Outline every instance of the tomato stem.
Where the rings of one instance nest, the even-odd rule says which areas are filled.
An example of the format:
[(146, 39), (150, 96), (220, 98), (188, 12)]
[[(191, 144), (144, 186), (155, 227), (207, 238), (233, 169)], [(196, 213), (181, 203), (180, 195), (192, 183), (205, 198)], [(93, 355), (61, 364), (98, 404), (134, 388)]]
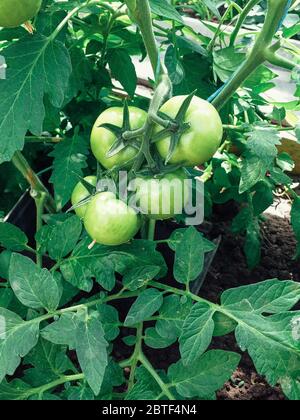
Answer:
[(238, 89), (257, 68), (267, 60), (270, 53), (271, 44), (276, 33), (279, 25), (286, 10), (289, 0), (268, 0), (268, 7), (265, 22), (248, 58), (237, 71), (212, 102), (212, 103), (217, 109), (221, 109), (228, 101)]
[(156, 42), (153, 29), (150, 4), (148, 0), (141, 1), (137, 1), (133, 9), (130, 0), (125, 0), (125, 4), (126, 3), (133, 17), (141, 32), (148, 55), (155, 75), (159, 64), (159, 51)]
[[(35, 202), (36, 208), (36, 232), (40, 232), (39, 231), (42, 227), (42, 219), (45, 202), (45, 201), (47, 197), (45, 192), (37, 192), (32, 190), (31, 192), (31, 196), (32, 196)], [(36, 262), (37, 264), (41, 269), (42, 265), (42, 253), (40, 249), (40, 244), (37, 240), (36, 243)]]
[(246, 5), (242, 11), (239, 16), (239, 18), (233, 31), (230, 38), (230, 46), (233, 46), (235, 42), (239, 32), (245, 20), (249, 13), (256, 4), (257, 4), (262, 0), (250, 0)]
[(52, 197), (40, 179), (37, 175), (32, 169), (27, 161), (21, 152), (17, 151), (12, 158), (12, 162), (16, 168), (20, 171), (23, 176), (28, 182), (31, 188), (31, 190), (37, 193), (45, 193), (46, 197), (45, 206), (49, 212), (54, 213), (56, 212), (56, 206), (54, 201)]
[(148, 240), (150, 241), (154, 241), (155, 237), (156, 221), (157, 220), (151, 219), (150, 218), (148, 229)]
[(160, 387), (162, 391), (163, 395), (165, 395), (170, 400), (176, 400), (176, 399), (170, 390), (168, 384), (165, 383), (158, 374), (144, 354), (140, 354), (139, 359), (142, 364), (155, 380)]

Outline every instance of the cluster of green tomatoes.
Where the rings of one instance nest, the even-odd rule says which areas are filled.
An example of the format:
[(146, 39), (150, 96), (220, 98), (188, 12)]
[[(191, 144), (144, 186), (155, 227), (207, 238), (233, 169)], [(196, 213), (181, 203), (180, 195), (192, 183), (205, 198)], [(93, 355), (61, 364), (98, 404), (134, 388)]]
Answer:
[[(135, 236), (141, 227), (141, 214), (146, 218), (158, 220), (165, 220), (174, 217), (178, 212), (178, 199), (180, 199), (182, 210), (188, 197), (179, 197), (185, 190), (182, 185), (187, 177), (185, 168), (198, 166), (209, 160), (214, 155), (221, 143), (223, 132), (222, 122), (218, 113), (212, 105), (194, 95), (185, 114), (183, 123), (186, 128), (180, 136), (171, 156), (169, 155), (172, 139), (172, 133), (157, 124), (153, 130), (153, 137), (160, 133), (160, 139), (152, 145), (155, 151), (164, 163), (168, 157), (167, 168), (171, 169), (155, 175), (138, 175), (144, 182), (136, 182), (137, 188), (135, 192), (139, 211), (131, 207), (113, 192), (107, 191), (96, 191), (90, 198), (90, 193), (84, 184), (96, 187), (97, 181), (97, 176), (89, 176), (77, 184), (72, 195), (72, 204), (78, 216), (83, 219), (85, 228), (93, 241), (101, 244), (115, 246), (128, 242)], [(141, 139), (137, 138), (134, 144), (123, 142), (121, 147), (112, 154), (111, 151), (114, 147), (124, 125), (124, 112), (122, 108), (112, 107), (103, 112), (95, 122), (91, 135), (91, 149), (96, 159), (108, 172), (121, 167), (130, 169), (139, 153), (139, 143)], [(186, 98), (185, 96), (175, 96), (168, 101), (160, 108), (160, 114), (174, 122)], [(147, 119), (147, 112), (135, 107), (127, 107), (130, 130), (137, 132), (145, 126)], [(166, 181), (183, 188), (164, 190), (162, 181)], [(164, 214), (164, 203), (166, 199), (169, 204), (169, 211)]]
[[(221, 143), (223, 132), (222, 124), (219, 114), (211, 104), (194, 95), (183, 115), (182, 110), (187, 97), (177, 96), (166, 102), (160, 110), (160, 114), (174, 122), (178, 121), (178, 116), (181, 115), (181, 123), (177, 131), (172, 132), (157, 124), (152, 134), (160, 139), (153, 144), (154, 151), (169, 168), (159, 174), (144, 176), (142, 183), (137, 182), (136, 198), (138, 205), (139, 212), (120, 199), (114, 192), (97, 190), (97, 176), (88, 176), (76, 186), (72, 195), (72, 204), (78, 216), (83, 219), (84, 225), (92, 240), (101, 244), (116, 246), (130, 241), (137, 233), (141, 227), (141, 214), (150, 219), (164, 220), (173, 217), (178, 209), (178, 198), (180, 198), (181, 211), (189, 197), (178, 197), (186, 190), (182, 187), (177, 190), (171, 189), (166, 193), (162, 186), (162, 180), (171, 182), (175, 180), (180, 187), (187, 177), (184, 167), (193, 167), (201, 165), (214, 155)], [(138, 157), (141, 147), (141, 138), (137, 137), (134, 142), (126, 144), (126, 138), (122, 139), (122, 128), (126, 127), (133, 131), (141, 129), (145, 126), (148, 116), (146, 112), (136, 107), (128, 107), (126, 123), (123, 108), (111, 108), (102, 113), (96, 121), (91, 134), (91, 149), (98, 162), (108, 171), (121, 167), (130, 170), (133, 163)], [(25, 24), (39, 12), (43, 0), (0, 0), (0, 27), (13, 28)], [(164, 212), (166, 199), (169, 204), (169, 212)], [(87, 186), (93, 188), (93, 195)], [(174, 144), (174, 135), (178, 139)]]

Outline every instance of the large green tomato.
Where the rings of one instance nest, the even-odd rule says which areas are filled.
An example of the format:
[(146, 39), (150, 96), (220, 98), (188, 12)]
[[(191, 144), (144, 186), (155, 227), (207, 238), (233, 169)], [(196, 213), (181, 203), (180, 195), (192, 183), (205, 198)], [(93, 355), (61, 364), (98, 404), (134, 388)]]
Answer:
[[(79, 203), (85, 199), (90, 195), (88, 191), (85, 187), (81, 182), (79, 182), (74, 189), (72, 194), (71, 201), (73, 206)], [(76, 208), (75, 211), (78, 216), (78, 217), (83, 218), (86, 212), (88, 204), (84, 205)], [(84, 178), (88, 183), (94, 186), (96, 186), (97, 181), (97, 177), (95, 176), (89, 176)]]
[(114, 246), (120, 245), (129, 242), (136, 234), (140, 227), (140, 218), (132, 208), (128, 207), (126, 203), (116, 198), (115, 194), (108, 192), (104, 192), (96, 195), (88, 205), (84, 219), (84, 226), (90, 237), (98, 243), (103, 245)]
[(17, 27), (34, 17), (38, 12), (42, 4), (42, 0), (0, 0), (0, 27), (10, 28)]
[[(107, 157), (107, 154), (115, 142), (117, 137), (109, 130), (100, 126), (109, 123), (121, 128), (123, 124), (123, 108), (113, 107), (103, 112), (98, 118), (95, 123), (91, 135), (91, 145), (92, 151), (97, 160), (107, 169), (111, 169), (116, 166), (126, 165), (126, 163), (133, 159), (137, 154), (137, 149), (131, 146), (128, 146), (112, 157)], [(146, 112), (136, 107), (129, 107), (130, 123), (132, 131), (133, 130), (141, 128), (145, 123), (147, 116)]]
[(160, 220), (164, 220), (172, 218), (176, 214), (181, 214), (184, 207), (187, 203), (189, 199), (189, 192), (188, 185), (184, 182), (187, 178), (183, 169), (180, 169), (172, 173), (167, 174), (159, 178), (138, 178), (135, 182), (135, 188), (136, 192), (135, 199), (141, 212), (146, 215), (151, 219)]
[[(189, 123), (190, 127), (181, 137), (172, 157), (169, 162), (171, 164), (183, 164), (190, 167), (200, 165), (209, 160), (215, 154), (221, 143), (223, 132), (222, 122), (216, 109), (208, 102), (198, 97), (194, 96), (185, 117), (185, 122)], [(172, 98), (163, 105), (160, 110), (172, 118), (175, 118), (186, 96), (178, 96)], [(170, 144), (170, 136), (168, 135), (156, 143), (157, 149), (162, 158), (166, 159), (168, 155)], [(157, 125), (156, 133), (163, 129)]]

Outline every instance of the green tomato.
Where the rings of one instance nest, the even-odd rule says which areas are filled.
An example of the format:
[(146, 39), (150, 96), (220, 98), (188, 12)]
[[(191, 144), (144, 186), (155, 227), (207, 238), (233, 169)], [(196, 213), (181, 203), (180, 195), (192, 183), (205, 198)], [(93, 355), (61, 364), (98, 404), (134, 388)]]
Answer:
[(96, 194), (89, 204), (84, 219), (84, 225), (87, 232), (91, 238), (100, 244), (111, 246), (116, 246), (129, 242), (136, 234), (140, 227), (140, 218), (132, 208), (128, 207), (126, 203), (116, 198), (115, 193), (107, 192)]
[(172, 173), (167, 174), (159, 178), (138, 178), (135, 182), (134, 188), (136, 192), (135, 200), (141, 212), (146, 215), (151, 219), (162, 220), (173, 218), (175, 214), (181, 214), (184, 207), (187, 203), (189, 199), (189, 191), (184, 182), (187, 178), (183, 169), (180, 169)]
[[(79, 203), (85, 199), (90, 195), (88, 191), (85, 187), (81, 182), (79, 182), (74, 189), (72, 194), (71, 201), (73, 206), (74, 206)], [(76, 208), (75, 211), (78, 217), (83, 218), (86, 212), (88, 205), (89, 204), (84, 205)], [(96, 186), (97, 182), (97, 177), (95, 176), (89, 176), (84, 178), (87, 182), (94, 186)]]
[[(194, 96), (185, 117), (185, 122), (189, 123), (190, 127), (181, 137), (172, 157), (169, 162), (171, 164), (183, 164), (190, 167), (201, 165), (213, 157), (220, 145), (222, 140), (223, 132), (222, 122), (216, 109), (208, 102), (198, 97)], [(160, 111), (166, 114), (172, 118), (175, 118), (186, 96), (178, 96), (172, 98), (161, 107)], [(162, 158), (166, 159), (168, 155), (170, 144), (170, 136), (167, 136), (156, 143), (157, 149)], [(157, 125), (155, 132), (159, 132), (163, 129)]]
[[(91, 145), (92, 151), (97, 160), (107, 169), (111, 169), (116, 166), (126, 165), (126, 163), (132, 160), (137, 154), (138, 150), (132, 146), (128, 146), (113, 156), (107, 158), (107, 154), (115, 142), (117, 137), (109, 130), (100, 126), (106, 123), (112, 124), (118, 127), (122, 127), (123, 123), (123, 108), (113, 107), (103, 112), (96, 121), (92, 130), (91, 137)], [(141, 128), (144, 124), (147, 118), (146, 112), (136, 107), (129, 107), (130, 121), (131, 129), (134, 130)]]
[(0, 27), (10, 28), (17, 27), (34, 17), (38, 12), (42, 4), (42, 0), (0, 0)]

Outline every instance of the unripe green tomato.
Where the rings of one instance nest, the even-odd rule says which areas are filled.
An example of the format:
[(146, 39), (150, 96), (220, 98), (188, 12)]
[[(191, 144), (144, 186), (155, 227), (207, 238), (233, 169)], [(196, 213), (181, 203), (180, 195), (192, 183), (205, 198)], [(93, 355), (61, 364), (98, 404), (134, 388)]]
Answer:
[(43, 0), (0, 0), (0, 27), (10, 28), (17, 27), (21, 25), (35, 16), (39, 11)]
[[(90, 195), (88, 191), (85, 187), (81, 182), (79, 182), (74, 189), (72, 194), (71, 201), (73, 206), (79, 203), (85, 199)], [(79, 207), (75, 208), (75, 211), (78, 217), (83, 218), (86, 212), (88, 204), (86, 204)], [(96, 186), (97, 182), (97, 177), (95, 176), (88, 176), (84, 178), (88, 183), (94, 186)]]
[(103, 245), (116, 246), (126, 243), (132, 239), (137, 233), (140, 228), (140, 218), (132, 208), (128, 207), (126, 203), (116, 198), (115, 194), (108, 192), (96, 194), (88, 205), (88, 207), (84, 217), (84, 225), (86, 230), (90, 237), (98, 243)]
[[(92, 130), (91, 137), (91, 145), (92, 151), (97, 160), (107, 169), (111, 169), (116, 166), (121, 166), (132, 160), (137, 155), (138, 150), (132, 146), (128, 146), (113, 156), (107, 158), (107, 154), (115, 142), (116, 137), (112, 132), (105, 128), (100, 126), (106, 123), (112, 124), (119, 127), (122, 127), (123, 121), (123, 108), (113, 107), (104, 111), (97, 119)], [(143, 127), (147, 118), (146, 112), (136, 107), (129, 107), (130, 123), (132, 131)]]
[[(169, 162), (171, 164), (183, 164), (189, 167), (198, 166), (212, 158), (221, 144), (223, 133), (222, 121), (216, 109), (208, 102), (198, 97), (194, 96), (185, 117), (185, 122), (190, 123), (190, 128), (182, 135), (178, 144)], [(160, 111), (173, 118), (175, 118), (186, 96), (177, 96), (172, 98), (161, 107)], [(170, 136), (168, 135), (156, 143), (157, 150), (163, 159), (167, 158), (170, 146)], [(164, 129), (158, 125), (155, 130), (156, 134)]]
[(189, 191), (187, 187), (185, 188), (184, 182), (187, 178), (183, 169), (180, 169), (172, 173), (167, 174), (160, 178), (138, 178), (136, 181), (136, 198), (137, 204), (143, 214), (147, 216), (151, 219), (160, 220), (164, 220), (172, 218), (177, 214), (182, 214), (183, 209), (189, 199)]

